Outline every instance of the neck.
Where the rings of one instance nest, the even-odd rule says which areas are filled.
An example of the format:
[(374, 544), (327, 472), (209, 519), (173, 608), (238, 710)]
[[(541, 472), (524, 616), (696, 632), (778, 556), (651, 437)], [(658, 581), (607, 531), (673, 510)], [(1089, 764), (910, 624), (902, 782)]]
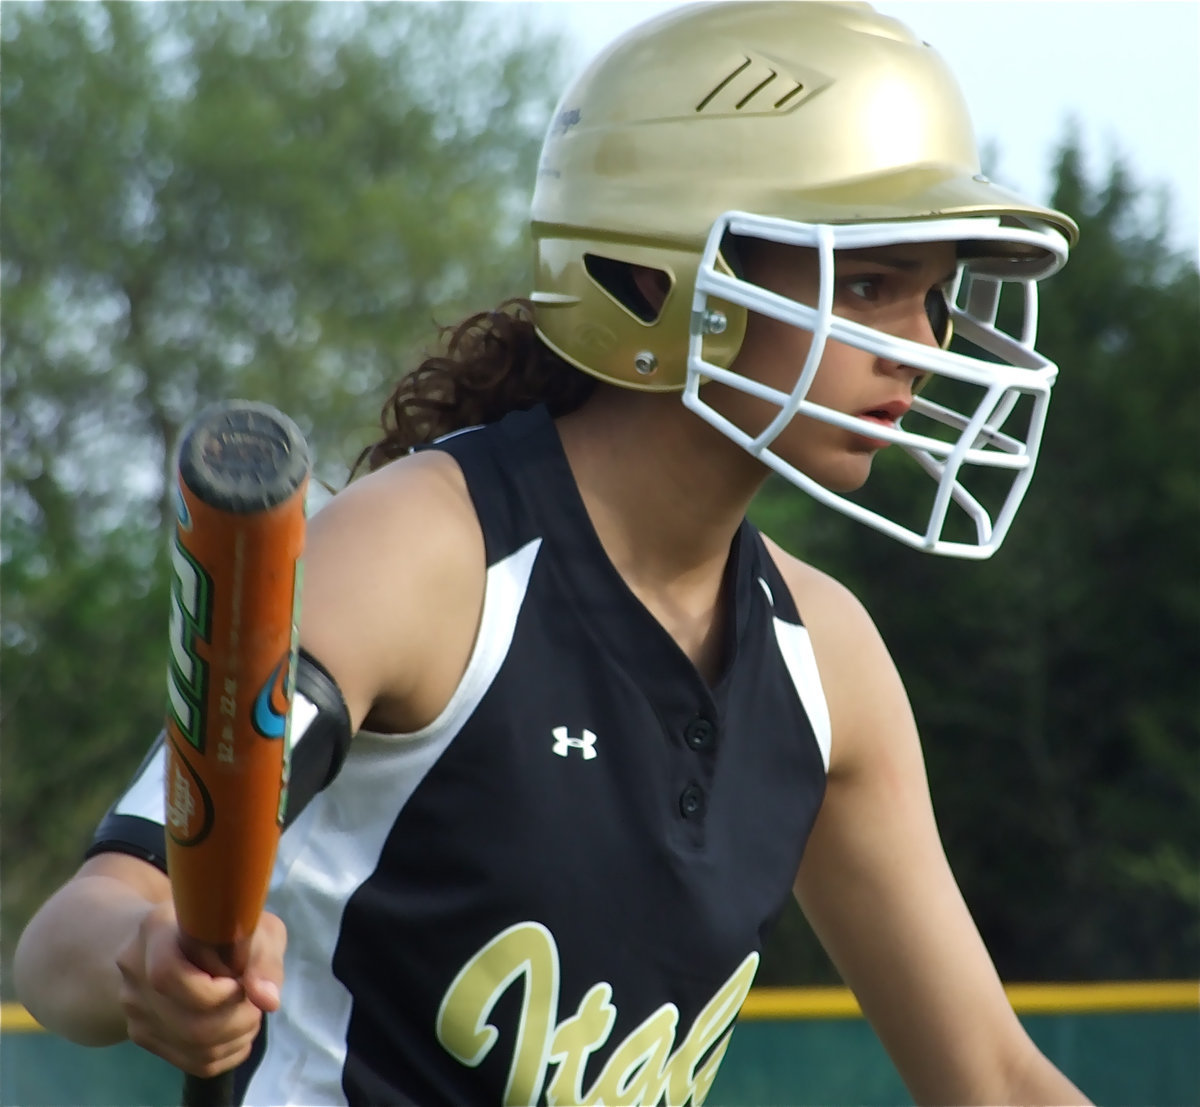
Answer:
[(557, 420), (563, 447), (594, 528), (612, 563), (635, 593), (702, 668), (711, 668), (720, 624), (719, 593), (731, 542), (764, 475), (763, 466), (684, 407), (678, 394), (644, 394), (602, 385), (579, 410)]

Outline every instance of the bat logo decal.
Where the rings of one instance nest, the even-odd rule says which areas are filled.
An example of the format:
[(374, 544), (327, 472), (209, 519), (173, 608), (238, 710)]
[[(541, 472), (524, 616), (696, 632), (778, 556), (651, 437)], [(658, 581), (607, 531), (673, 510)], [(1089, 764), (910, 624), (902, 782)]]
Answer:
[(177, 521), (182, 529), (189, 532), (193, 530), (193, 523), (189, 507), (181, 489), (176, 483), (174, 493)]
[(208, 836), (212, 828), (214, 815), (212, 800), (202, 781), (176, 743), (172, 741), (172, 755), (167, 760), (166, 801), (166, 814), (167, 830), (173, 840), (181, 846), (195, 846)]
[(271, 739), (284, 738), (286, 731), (287, 716), (290, 702), (289, 678), (290, 673), (289, 656), (285, 654), (273, 670), (255, 698), (252, 717), (255, 730), (264, 737)]
[(181, 735), (202, 755), (205, 750), (205, 713), (210, 681), (210, 665), (202, 653), (211, 643), (214, 600), (213, 580), (202, 564), (183, 544), (177, 536), (171, 548), (171, 601), (169, 630), (171, 650), (168, 669), (168, 713)]

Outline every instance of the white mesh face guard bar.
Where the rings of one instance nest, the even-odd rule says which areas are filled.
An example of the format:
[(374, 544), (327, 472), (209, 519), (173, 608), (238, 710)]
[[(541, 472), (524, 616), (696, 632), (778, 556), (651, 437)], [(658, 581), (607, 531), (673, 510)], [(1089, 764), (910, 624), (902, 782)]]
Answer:
[[(998, 361), (985, 360), (895, 337), (832, 314), (835, 282), (834, 251), (905, 243), (962, 242), (1030, 245), (1051, 257), (1039, 277), (1057, 269), (1066, 260), (1067, 242), (1056, 230), (1001, 226), (999, 218), (962, 218), (900, 223), (819, 226), (731, 211), (718, 219), (710, 232), (695, 286), (684, 404), (783, 477), (829, 507), (915, 548), (941, 555), (980, 559), (993, 555), (1003, 541), (1032, 477), (1056, 366), (1034, 351), (1037, 320), (1037, 285), (1029, 276), (1013, 280), (968, 273), (971, 261), (961, 262), (947, 300), (955, 333)], [(879, 440), (897, 444), (936, 484), (925, 524), (907, 525), (826, 489), (771, 450), (772, 443), (797, 413)], [(917, 416), (939, 436), (878, 425), (806, 400), (829, 339), (914, 368), (930, 379), (947, 378), (974, 398), (957, 409), (917, 396), (908, 417)], [(703, 342), (709, 295), (811, 332), (813, 337), (807, 359), (791, 392), (782, 392), (703, 359)], [(717, 270), (718, 249), (727, 233), (816, 249), (821, 264), (817, 305), (806, 305)], [(701, 384), (713, 380), (778, 406), (778, 413), (761, 433), (751, 435), (704, 402)], [(1020, 335), (1006, 334), (996, 326), (1001, 287), (1013, 283), (1024, 297)], [(974, 541), (954, 541), (943, 536), (952, 505), (972, 524)], [(994, 482), (1000, 473), (1004, 490), (984, 501), (971, 491), (977, 480)], [(1005, 426), (1020, 403), (1019, 427)]]

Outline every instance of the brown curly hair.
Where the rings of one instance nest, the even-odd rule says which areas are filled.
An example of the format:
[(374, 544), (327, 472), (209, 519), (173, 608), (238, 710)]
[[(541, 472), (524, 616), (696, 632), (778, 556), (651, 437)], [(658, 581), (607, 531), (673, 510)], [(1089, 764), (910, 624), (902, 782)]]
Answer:
[(440, 327), (438, 335), (444, 350), (426, 357), (412, 372), (403, 377), (382, 407), (381, 418), (382, 436), (360, 453), (351, 471), (352, 478), (362, 466), (372, 472), (415, 447), (462, 428), (493, 422), (512, 411), (527, 409), (544, 402), (553, 417), (579, 408), (593, 390), (597, 381), (564, 361), (544, 344), (534, 329), (532, 303), (516, 297), (502, 302), (495, 310), (473, 314), (456, 325)]

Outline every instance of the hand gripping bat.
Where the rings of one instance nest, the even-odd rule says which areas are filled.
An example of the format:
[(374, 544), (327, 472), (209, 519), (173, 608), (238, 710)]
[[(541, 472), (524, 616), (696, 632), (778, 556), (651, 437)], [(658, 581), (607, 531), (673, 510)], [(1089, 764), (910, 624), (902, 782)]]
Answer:
[[(263, 909), (286, 805), (290, 739), (289, 716), (297, 655), (305, 494), (311, 466), (305, 442), (295, 423), (268, 405), (231, 400), (205, 409), (186, 429), (179, 449), (176, 473), (177, 524), (170, 551), (172, 564), (165, 790), (168, 870), (183, 950), (192, 962), (214, 975), (240, 977), (246, 967), (250, 939)], [(210, 1107), (233, 1104), (233, 1071), (209, 1079), (185, 1078), (183, 1107)]]

